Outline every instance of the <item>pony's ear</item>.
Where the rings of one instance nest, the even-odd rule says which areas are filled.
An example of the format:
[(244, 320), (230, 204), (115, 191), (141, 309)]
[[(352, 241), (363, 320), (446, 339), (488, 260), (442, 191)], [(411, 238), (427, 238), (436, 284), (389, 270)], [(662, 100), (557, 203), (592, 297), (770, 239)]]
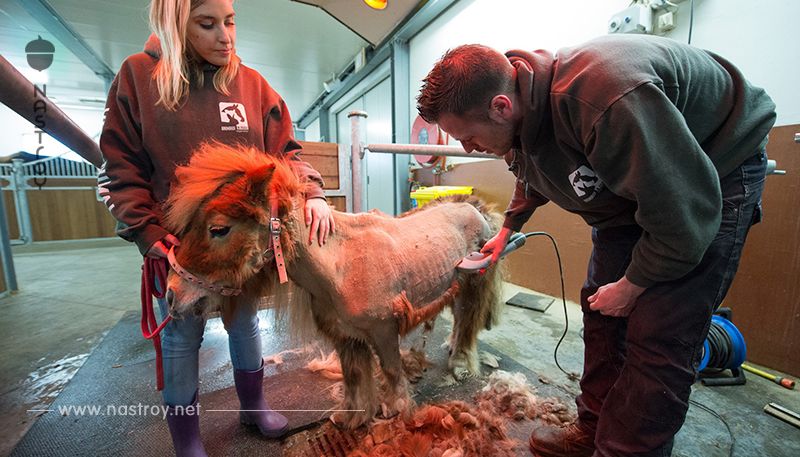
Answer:
[(255, 200), (260, 201), (266, 200), (267, 196), (267, 192), (275, 170), (275, 166), (274, 162), (269, 164), (263, 165), (252, 170), (248, 170), (245, 175), (246, 183), (246, 191), (249, 196)]

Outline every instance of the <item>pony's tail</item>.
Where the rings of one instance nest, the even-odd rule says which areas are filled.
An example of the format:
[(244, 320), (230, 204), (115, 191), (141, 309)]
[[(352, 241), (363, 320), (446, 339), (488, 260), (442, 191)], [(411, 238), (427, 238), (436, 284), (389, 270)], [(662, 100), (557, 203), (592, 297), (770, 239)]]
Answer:
[[(461, 304), (453, 311), (462, 314), (461, 318), (475, 326), (489, 329), (498, 323), (501, 305), (502, 291), (502, 284), (506, 277), (505, 265), (501, 262), (487, 269), (484, 274), (461, 274), (459, 280), (460, 292), (459, 297)], [(476, 196), (470, 195), (456, 194), (448, 197), (451, 201), (468, 203), (475, 207), (484, 218), (489, 228), (489, 233), (479, 243), (479, 248), (500, 230), (503, 220), (503, 216), (497, 209), (496, 205), (488, 203)], [(474, 328), (476, 333), (480, 328)]]
[(504, 264), (501, 262), (487, 269), (484, 274), (461, 274), (459, 278), (459, 298), (460, 304), (454, 308), (454, 313), (459, 314), (455, 319), (464, 322), (468, 322), (475, 326), (474, 330), (476, 334), (482, 327), (488, 330), (499, 323), (499, 318), (502, 300), (502, 284), (506, 274)]

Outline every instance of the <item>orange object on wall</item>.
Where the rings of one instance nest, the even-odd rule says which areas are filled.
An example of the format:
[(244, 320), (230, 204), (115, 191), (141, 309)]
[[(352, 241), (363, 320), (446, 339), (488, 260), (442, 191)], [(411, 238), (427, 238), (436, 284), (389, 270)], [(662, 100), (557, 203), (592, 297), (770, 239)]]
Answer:
[[(438, 125), (431, 124), (427, 122), (418, 115), (412, 127), (411, 138), (411, 143), (416, 144), (447, 145), (449, 136), (440, 129)], [(420, 155), (414, 155), (414, 157), (422, 166), (432, 166), (441, 158), (440, 156)]]

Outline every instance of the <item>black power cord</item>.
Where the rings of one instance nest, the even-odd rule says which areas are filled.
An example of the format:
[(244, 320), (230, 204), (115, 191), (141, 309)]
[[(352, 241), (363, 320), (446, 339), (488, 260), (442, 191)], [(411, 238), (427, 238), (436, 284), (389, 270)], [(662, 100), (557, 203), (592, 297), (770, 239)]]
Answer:
[(560, 346), (568, 332), (569, 327), (568, 314), (565, 296), (565, 287), (562, 263), (557, 244), (553, 237), (549, 234), (545, 232), (531, 232), (524, 235), (527, 238), (533, 236), (542, 235), (548, 237), (552, 242), (554, 247), (558, 262), (561, 285), (561, 295), (565, 319), (565, 328), (554, 350), (554, 359), (557, 366), (569, 379), (574, 381), (579, 379), (581, 377), (576, 373), (570, 373), (563, 369), (559, 363), (557, 354)]
[(727, 422), (722, 416), (712, 409), (694, 400), (689, 399), (689, 404), (696, 406), (712, 415), (721, 421), (725, 426), (727, 430), (730, 437), (731, 443), (729, 451), (729, 457), (733, 457), (734, 450), (735, 444), (735, 437), (732, 431), (730, 426)]
[(707, 340), (709, 344), (709, 360), (703, 372), (712, 374), (722, 372), (733, 364), (735, 353), (733, 346), (733, 342), (729, 333), (722, 328), (718, 323), (712, 322), (709, 329)]
[[(721, 326), (715, 322), (712, 322), (706, 339), (709, 344), (709, 360), (705, 368), (701, 373), (710, 374), (714, 374), (719, 373), (730, 367), (734, 360), (735, 356), (732, 339), (729, 333)], [(735, 441), (735, 437), (732, 432), (730, 426), (722, 416), (712, 409), (696, 401), (690, 399), (689, 403), (711, 414), (721, 421), (725, 426), (730, 437), (731, 443), (729, 451), (729, 456), (733, 456)]]

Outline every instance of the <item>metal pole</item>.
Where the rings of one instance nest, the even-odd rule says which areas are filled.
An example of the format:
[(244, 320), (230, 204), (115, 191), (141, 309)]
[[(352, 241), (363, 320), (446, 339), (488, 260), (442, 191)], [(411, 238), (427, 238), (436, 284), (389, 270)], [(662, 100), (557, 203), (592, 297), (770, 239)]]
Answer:
[(12, 159), (13, 173), (13, 186), (20, 239), (26, 244), (32, 244), (32, 233), (30, 220), (29, 209), (26, 192), (26, 177), (23, 166), (23, 161), (20, 159)]
[(353, 213), (365, 212), (367, 206), (366, 197), (366, 170), (364, 164), (365, 149), (362, 139), (364, 138), (361, 123), (362, 118), (367, 118), (367, 113), (362, 111), (352, 111), (347, 115), (351, 120), (351, 153), (352, 167)]
[[(0, 79), (3, 83), (0, 87), (0, 102), (7, 106), (20, 115), (97, 167), (101, 167), (103, 162), (102, 154), (97, 143), (92, 140), (83, 130), (46, 96), (46, 85), (41, 91), (29, 81), (5, 59), (0, 55)], [(42, 114), (37, 115), (39, 104), (43, 104)]]
[(404, 144), (370, 144), (365, 147), (371, 152), (380, 153), (424, 155), (447, 156), (492, 159), (501, 159), (502, 157), (497, 155), (473, 151), (469, 153), (465, 152), (463, 148), (456, 146), (428, 145)]
[(769, 175), (785, 175), (787, 171), (783, 170), (777, 170), (777, 163), (775, 160), (769, 159), (767, 161), (767, 169), (766, 174)]
[[(394, 39), (391, 44), (391, 57), (392, 113), (392, 143), (410, 143), (412, 122), (410, 106), (408, 102), (411, 98), (410, 83), (410, 59), (409, 44), (407, 39)], [(394, 214), (398, 215), (411, 209), (409, 170), (411, 163), (410, 156), (399, 154), (392, 157), (394, 177)]]

